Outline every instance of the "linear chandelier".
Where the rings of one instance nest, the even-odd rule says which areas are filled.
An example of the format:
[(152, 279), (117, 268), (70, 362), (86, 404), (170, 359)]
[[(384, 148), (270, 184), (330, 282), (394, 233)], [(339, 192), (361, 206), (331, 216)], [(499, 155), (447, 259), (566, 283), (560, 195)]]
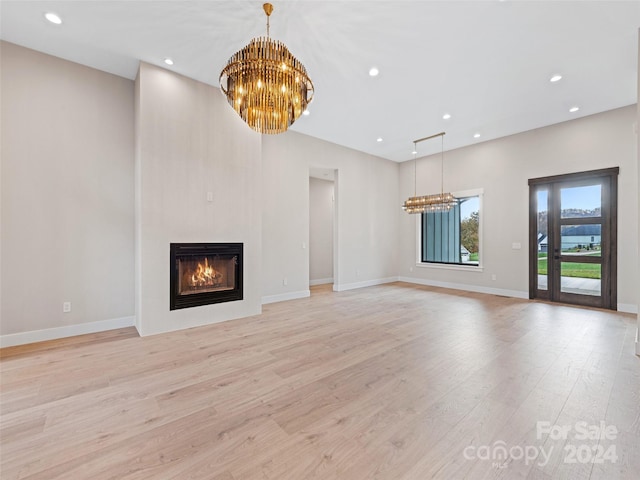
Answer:
[[(404, 211), (410, 214), (415, 214), (427, 212), (431, 212), (448, 211), (459, 203), (458, 201), (450, 192), (444, 193), (444, 164), (443, 160), (444, 152), (444, 138), (445, 132), (440, 133), (416, 140), (414, 140), (414, 196), (406, 199), (402, 207)], [(417, 144), (421, 142), (440, 136), (441, 138), (441, 193), (435, 194), (417, 196)]]
[(266, 134), (276, 134), (285, 132), (303, 113), (313, 98), (314, 88), (303, 64), (292, 55), (284, 44), (269, 37), (269, 19), (274, 7), (269, 3), (264, 3), (263, 8), (267, 18), (267, 36), (252, 39), (249, 44), (232, 56), (222, 71), (219, 80), (221, 88), (229, 103), (245, 122), (255, 131)]

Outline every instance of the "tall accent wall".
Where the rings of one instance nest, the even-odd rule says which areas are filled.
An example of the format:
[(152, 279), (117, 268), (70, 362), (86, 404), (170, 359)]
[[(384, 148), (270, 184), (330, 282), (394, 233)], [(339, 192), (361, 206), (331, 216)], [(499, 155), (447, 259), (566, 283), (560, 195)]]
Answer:
[[(148, 335), (254, 315), (261, 311), (261, 158), (261, 137), (247, 126), (228, 105), (218, 89), (154, 66), (141, 63), (136, 83), (136, 173), (136, 324), (141, 335)], [(244, 300), (169, 311), (169, 250), (171, 242), (240, 242), (244, 244)]]
[[(335, 182), (337, 267), (334, 271), (334, 289), (342, 290), (391, 281), (397, 279), (397, 231), (399, 218), (398, 167), (397, 163), (294, 132), (290, 131), (277, 136), (263, 136), (264, 201), (263, 232), (263, 293), (266, 301), (302, 296), (309, 290), (309, 219), (309, 167), (337, 169), (337, 178)], [(286, 275), (288, 285), (282, 285)]]
[[(416, 216), (403, 214), (400, 226), (401, 257), (398, 266), (400, 278), (413, 282), (454, 287), (528, 298), (528, 179), (547, 176), (619, 166), (618, 257), (618, 305), (621, 310), (636, 311), (638, 299), (638, 168), (636, 140), (634, 128), (637, 113), (634, 105), (446, 152), (444, 156), (445, 174), (445, 190), (454, 192), (475, 189), (484, 189), (482, 245), (483, 243), (483, 271), (464, 271), (420, 266), (416, 266)], [(440, 188), (440, 155), (418, 159), (418, 194), (437, 192)], [(413, 162), (406, 162), (401, 165), (400, 181), (401, 199), (413, 193)], [(512, 243), (521, 244), (522, 249), (512, 249)]]
[[(134, 158), (133, 110), (134, 82), (122, 78), (5, 42), (0, 42), (1, 76), (1, 276), (1, 345), (6, 346), (132, 325), (134, 312), (134, 247), (133, 180)], [(63, 312), (64, 302), (70, 302), (71, 311)]]

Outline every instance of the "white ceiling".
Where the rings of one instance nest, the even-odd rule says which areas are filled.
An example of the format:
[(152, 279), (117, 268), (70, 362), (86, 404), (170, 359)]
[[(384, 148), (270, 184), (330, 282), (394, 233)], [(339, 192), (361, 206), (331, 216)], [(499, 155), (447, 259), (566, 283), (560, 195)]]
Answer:
[[(446, 130), (445, 149), (456, 148), (635, 103), (637, 95), (638, 29), (640, 25), (640, 1), (369, 1), (273, 0), (275, 10), (271, 17), (271, 38), (282, 40), (305, 65), (317, 89), (310, 116), (299, 118), (292, 130), (395, 161), (412, 159), (413, 140)], [(265, 19), (261, 1), (218, 0), (208, 1), (10, 1), (0, 1), (1, 39), (132, 79), (136, 76), (139, 59), (218, 87), (218, 75), (230, 56), (254, 37), (265, 35)], [(419, 155), (438, 152), (441, 143), (436, 140), (418, 145)], [(44, 13), (51, 11), (61, 16), (64, 24), (56, 26), (44, 20)], [(367, 75), (372, 65), (380, 69), (378, 78)], [(164, 57), (171, 57), (175, 63), (171, 68), (163, 64)], [(549, 79), (556, 72), (564, 78), (553, 84)], [(576, 104), (581, 109), (574, 114), (567, 110)], [(451, 120), (442, 120), (443, 113), (451, 113)]]

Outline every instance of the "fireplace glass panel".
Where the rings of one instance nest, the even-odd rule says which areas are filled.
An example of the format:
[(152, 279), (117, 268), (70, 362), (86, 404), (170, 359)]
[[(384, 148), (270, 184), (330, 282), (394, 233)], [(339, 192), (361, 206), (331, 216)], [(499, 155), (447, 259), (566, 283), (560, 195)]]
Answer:
[(238, 260), (237, 256), (221, 255), (210, 256), (202, 256), (190, 258), (184, 258), (179, 260), (179, 282), (178, 289), (180, 295), (186, 295), (198, 293), (231, 290), (235, 288), (235, 266)]
[(243, 251), (243, 243), (171, 243), (170, 248), (170, 310), (241, 300), (243, 299), (242, 263)]

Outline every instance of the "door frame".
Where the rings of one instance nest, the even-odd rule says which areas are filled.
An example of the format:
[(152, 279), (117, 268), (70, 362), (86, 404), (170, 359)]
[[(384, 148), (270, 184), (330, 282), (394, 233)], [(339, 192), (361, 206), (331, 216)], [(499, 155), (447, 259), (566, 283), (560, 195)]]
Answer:
[[(618, 199), (617, 186), (619, 167), (529, 179), (529, 298), (547, 300), (617, 310), (617, 207)], [(563, 185), (584, 181), (586, 183), (595, 179), (602, 179), (603, 197), (600, 221), (603, 227), (603, 242), (608, 241), (609, 247), (602, 257), (601, 296), (592, 296), (560, 292), (560, 285), (554, 280), (559, 277), (553, 258), (555, 252), (548, 249), (547, 275), (548, 281), (547, 290), (538, 290), (538, 253), (537, 224), (538, 220), (537, 193), (542, 185), (549, 190), (549, 208), (547, 236), (557, 242), (563, 219), (552, 219), (551, 211), (560, 211), (560, 199), (558, 193)], [(569, 223), (594, 223), (586, 219), (564, 219)], [(557, 260), (562, 261), (561, 252)]]

